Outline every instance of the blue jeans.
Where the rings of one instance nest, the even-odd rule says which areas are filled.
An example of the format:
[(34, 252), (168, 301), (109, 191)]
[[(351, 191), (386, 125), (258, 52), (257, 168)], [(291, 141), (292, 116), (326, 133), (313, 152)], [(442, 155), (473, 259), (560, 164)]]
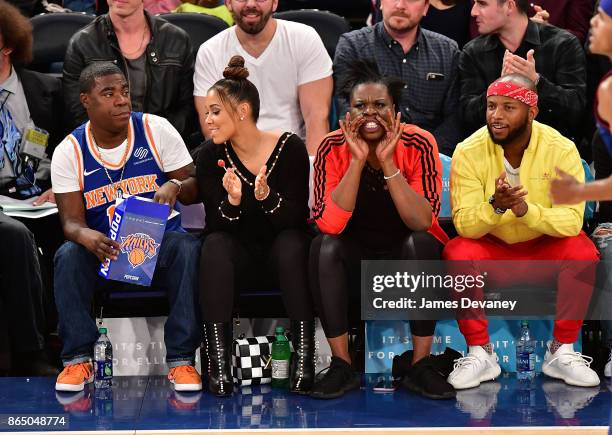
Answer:
[(601, 281), (604, 309), (603, 315), (600, 321), (606, 337), (606, 344), (612, 348), (612, 257), (612, 223), (601, 223), (593, 233), (592, 238), (600, 252), (601, 256), (601, 267), (604, 269), (600, 271), (605, 279)]
[[(200, 313), (198, 301), (198, 288), (200, 240), (190, 234), (175, 232), (166, 232), (162, 242), (152, 286), (165, 289), (169, 300), (169, 313), (164, 329), (164, 336), (167, 352), (166, 361), (169, 368), (188, 364), (193, 366), (195, 359), (195, 351), (201, 342)], [(98, 274), (100, 261), (82, 245), (69, 241), (64, 243), (56, 253), (54, 261), (55, 267), (54, 288), (59, 320), (59, 333), (63, 343), (61, 356), (64, 366), (91, 360), (93, 353), (93, 347), (99, 335), (95, 321), (91, 315), (91, 307), (94, 291), (107, 291), (111, 289), (130, 285), (101, 278)]]

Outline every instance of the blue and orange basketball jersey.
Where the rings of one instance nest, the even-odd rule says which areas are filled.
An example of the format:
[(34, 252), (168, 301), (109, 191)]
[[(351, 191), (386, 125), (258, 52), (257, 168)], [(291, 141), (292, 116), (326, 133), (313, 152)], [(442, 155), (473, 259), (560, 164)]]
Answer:
[[(155, 193), (168, 179), (163, 169), (163, 163), (158, 149), (153, 140), (148, 122), (148, 115), (138, 112), (132, 112), (128, 128), (127, 146), (125, 167), (121, 179), (122, 167), (121, 163), (115, 166), (106, 164), (106, 170), (102, 163), (101, 158), (94, 142), (89, 121), (74, 130), (69, 137), (72, 142), (76, 156), (79, 181), (84, 201), (87, 226), (107, 235), (115, 206), (116, 187), (120, 188), (124, 195), (136, 195), (147, 198), (153, 198)], [(182, 231), (180, 215), (168, 221), (165, 231)]]

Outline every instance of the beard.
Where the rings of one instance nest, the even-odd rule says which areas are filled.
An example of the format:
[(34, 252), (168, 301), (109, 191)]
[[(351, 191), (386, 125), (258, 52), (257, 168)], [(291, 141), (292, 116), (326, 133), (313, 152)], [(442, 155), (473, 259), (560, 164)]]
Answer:
[[(260, 33), (266, 25), (270, 18), (273, 12), (271, 9), (270, 11), (261, 13), (259, 22), (253, 23), (246, 23), (243, 18), (241, 13), (237, 13), (233, 11), (231, 13), (236, 25), (246, 33), (253, 35)], [(241, 12), (245, 15), (252, 13), (259, 13), (258, 11), (250, 9), (246, 9)]]
[(509, 130), (505, 138), (501, 139), (496, 139), (493, 132), (491, 126), (487, 122), (487, 127), (489, 135), (493, 142), (503, 147), (512, 143), (519, 137), (523, 135), (527, 130), (529, 126), (527, 113), (523, 122), (519, 125), (513, 129)]
[(410, 31), (419, 25), (419, 21), (414, 21), (410, 20), (406, 23), (402, 25), (394, 25), (391, 23), (392, 19), (395, 16), (405, 19), (409, 19), (405, 16), (401, 15), (392, 15), (389, 19), (385, 20), (384, 21), (385, 26), (389, 29), (395, 32), (400, 33), (408, 32)]

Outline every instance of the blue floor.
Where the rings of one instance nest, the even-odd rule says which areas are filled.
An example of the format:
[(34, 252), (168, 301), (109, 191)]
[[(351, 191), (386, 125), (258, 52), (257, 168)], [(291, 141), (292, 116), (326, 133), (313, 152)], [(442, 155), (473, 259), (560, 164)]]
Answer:
[(609, 426), (612, 398), (612, 385), (605, 379), (598, 388), (579, 388), (538, 376), (531, 388), (523, 386), (511, 375), (506, 375), (493, 382), (484, 383), (478, 388), (458, 392), (456, 400), (442, 401), (427, 400), (403, 390), (392, 393), (376, 393), (371, 390), (376, 377), (371, 375), (363, 382), (368, 386), (339, 399), (324, 401), (294, 395), (265, 386), (238, 390), (231, 398), (219, 399), (205, 393), (192, 394), (176, 393), (164, 377), (115, 377), (112, 393), (102, 390), (95, 391), (91, 384), (83, 392), (71, 394), (54, 392), (54, 378), (0, 378), (0, 431), (10, 430), (6, 423), (7, 415), (68, 415), (67, 424), (56, 429), (70, 430), (235, 429), (244, 428), (339, 428), (428, 427), (545, 426)]

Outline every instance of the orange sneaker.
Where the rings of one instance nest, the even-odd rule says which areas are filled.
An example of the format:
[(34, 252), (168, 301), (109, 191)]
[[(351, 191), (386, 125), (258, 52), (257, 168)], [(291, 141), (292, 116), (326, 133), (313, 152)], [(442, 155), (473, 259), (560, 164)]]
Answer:
[(81, 363), (65, 366), (62, 372), (58, 376), (55, 388), (58, 391), (80, 391), (84, 389), (84, 385), (93, 381), (94, 377), (92, 363), (88, 362)]
[(174, 389), (177, 391), (198, 391), (202, 390), (202, 383), (201, 378), (195, 367), (188, 365), (184, 365), (170, 369), (168, 376), (169, 381), (174, 384)]

